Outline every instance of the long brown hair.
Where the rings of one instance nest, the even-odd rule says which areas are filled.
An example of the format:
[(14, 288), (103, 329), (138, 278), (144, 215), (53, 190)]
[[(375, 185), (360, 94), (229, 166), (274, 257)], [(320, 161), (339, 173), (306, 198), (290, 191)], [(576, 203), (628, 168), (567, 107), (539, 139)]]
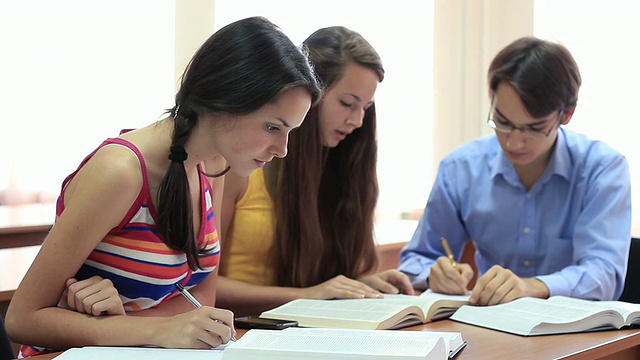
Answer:
[(301, 87), (307, 90), (315, 103), (321, 92), (307, 57), (276, 25), (261, 17), (251, 17), (229, 24), (212, 35), (200, 48), (191, 60), (182, 77), (180, 89), (175, 97), (176, 105), (169, 111), (174, 119), (174, 128), (172, 134), (171, 152), (184, 153), (175, 161), (170, 157), (172, 161), (161, 183), (158, 193), (158, 229), (165, 243), (171, 248), (185, 252), (190, 266), (194, 270), (200, 266), (198, 256), (209, 249), (198, 249), (193, 228), (193, 217), (187, 177), (183, 162), (187, 155), (183, 149), (198, 120), (198, 115), (213, 112), (224, 112), (234, 114), (248, 114), (277, 99), (282, 92), (291, 87)]
[[(376, 113), (374, 104), (366, 110), (362, 126), (354, 131), (334, 148), (323, 147), (318, 118), (318, 106), (313, 107), (308, 113), (301, 127), (290, 134), (288, 156), (283, 159), (275, 159), (265, 167), (265, 177), (268, 190), (274, 202), (276, 225), (272, 260), (276, 285), (303, 287), (313, 286), (340, 274), (353, 278), (373, 270), (377, 264), (373, 234), (374, 211), (378, 196), (376, 165), (377, 158)], [(381, 82), (384, 77), (384, 70), (379, 56), (370, 44), (358, 33), (343, 27), (336, 26), (318, 30), (303, 42), (316, 73), (326, 89), (334, 82), (340, 79), (347, 64), (354, 63), (375, 70)]]

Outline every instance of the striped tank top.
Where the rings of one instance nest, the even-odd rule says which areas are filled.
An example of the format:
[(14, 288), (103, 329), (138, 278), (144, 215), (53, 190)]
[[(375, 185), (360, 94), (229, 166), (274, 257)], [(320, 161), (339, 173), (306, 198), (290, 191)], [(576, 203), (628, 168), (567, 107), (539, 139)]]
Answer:
[[(85, 158), (76, 171), (69, 175), (63, 183), (61, 194), (58, 199), (56, 212), (59, 217), (64, 210), (64, 188), (88, 160), (104, 145), (117, 144), (127, 147), (135, 153), (139, 159), (143, 180), (141, 192), (119, 225), (111, 231), (96, 247), (82, 265), (75, 277), (80, 281), (96, 275), (111, 280), (118, 291), (126, 311), (136, 311), (152, 308), (161, 304), (179, 294), (174, 285), (177, 281), (187, 289), (199, 283), (216, 268), (219, 262), (220, 250), (212, 203), (212, 190), (208, 180), (199, 167), (201, 194), (200, 203), (202, 216), (200, 230), (196, 235), (199, 248), (209, 249), (208, 253), (200, 255), (199, 259), (202, 269), (190, 270), (185, 253), (169, 248), (160, 238), (156, 224), (157, 214), (152, 201), (145, 161), (140, 151), (132, 143), (120, 138), (112, 138), (106, 140), (95, 150)], [(20, 356), (30, 356), (44, 353), (52, 350), (23, 345), (20, 350)], [(66, 298), (64, 294), (58, 306), (66, 307)]]

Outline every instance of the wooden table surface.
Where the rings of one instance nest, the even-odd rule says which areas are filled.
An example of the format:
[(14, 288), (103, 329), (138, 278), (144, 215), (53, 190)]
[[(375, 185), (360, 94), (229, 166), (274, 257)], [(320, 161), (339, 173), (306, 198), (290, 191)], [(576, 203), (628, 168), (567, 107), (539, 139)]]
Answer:
[[(399, 331), (450, 331), (461, 332), (463, 339), (467, 341), (467, 346), (456, 356), (455, 360), (488, 360), (503, 359), (534, 360), (552, 359), (585, 360), (604, 359), (611, 360), (634, 359), (640, 358), (640, 329), (636, 329), (569, 334), (525, 337), (473, 326), (448, 320), (443, 320), (428, 324), (407, 328)], [(35, 360), (43, 360), (52, 359), (61, 353), (54, 353), (29, 358)], [(245, 332), (238, 329), (238, 338)]]

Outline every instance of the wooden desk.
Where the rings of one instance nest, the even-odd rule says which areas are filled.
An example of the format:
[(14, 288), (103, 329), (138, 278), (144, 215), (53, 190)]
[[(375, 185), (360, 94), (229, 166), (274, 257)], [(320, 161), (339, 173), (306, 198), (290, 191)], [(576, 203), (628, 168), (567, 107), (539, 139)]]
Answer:
[[(506, 359), (533, 360), (550, 359), (583, 360), (605, 359), (609, 360), (638, 359), (640, 355), (640, 329), (556, 335), (525, 337), (482, 328), (448, 320), (444, 320), (429, 324), (408, 328), (404, 330), (447, 331), (462, 332), (463, 339), (467, 341), (467, 346), (456, 356), (455, 360), (485, 360)], [(51, 359), (61, 353), (56, 353), (29, 358), (35, 360), (42, 360)], [(244, 334), (243, 330), (239, 330), (238, 335)]]
[(408, 328), (407, 330), (453, 331), (462, 333), (463, 339), (468, 342), (466, 347), (456, 356), (455, 360), (512, 359), (526, 360), (555, 359), (585, 360), (604, 359), (611, 360), (638, 359), (640, 354), (640, 329), (568, 334), (525, 337), (469, 325), (449, 320), (444, 320), (429, 324)]
[(0, 248), (5, 248), (36, 245), (42, 244), (50, 229), (55, 219), (55, 203), (37, 203), (33, 204), (16, 205), (0, 206)]

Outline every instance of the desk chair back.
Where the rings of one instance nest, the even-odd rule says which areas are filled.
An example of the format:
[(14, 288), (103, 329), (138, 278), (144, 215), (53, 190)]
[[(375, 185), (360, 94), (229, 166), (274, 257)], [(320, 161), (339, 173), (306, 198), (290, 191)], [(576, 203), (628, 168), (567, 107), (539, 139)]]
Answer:
[(627, 271), (626, 275), (624, 288), (619, 300), (634, 303), (640, 303), (640, 238), (632, 238), (629, 254)]
[(11, 343), (6, 333), (2, 316), (0, 314), (0, 360), (6, 360), (15, 359), (15, 357)]

